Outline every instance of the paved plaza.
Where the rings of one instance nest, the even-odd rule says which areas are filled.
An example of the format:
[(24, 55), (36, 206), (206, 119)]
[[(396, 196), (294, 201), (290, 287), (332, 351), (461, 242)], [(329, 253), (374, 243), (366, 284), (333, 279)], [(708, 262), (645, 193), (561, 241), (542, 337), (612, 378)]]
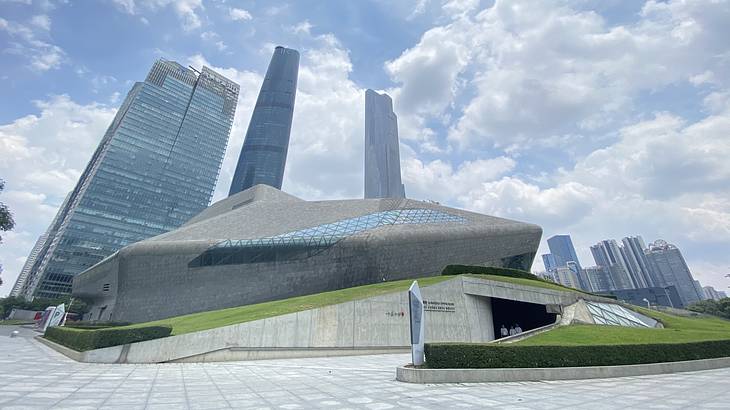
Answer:
[(34, 332), (21, 328), (21, 336), (11, 339), (8, 334), (17, 327), (0, 326), (0, 409), (50, 408), (88, 409), (95, 408), (161, 408), (178, 409), (251, 408), (294, 409), (329, 408), (387, 409), (391, 408), (436, 409), (496, 407), (514, 409), (543, 409), (580, 408), (593, 410), (622, 408), (667, 409), (699, 408), (714, 409), (730, 409), (730, 369), (668, 375), (577, 381), (427, 385), (406, 384), (395, 381), (395, 367), (408, 361), (409, 355), (389, 355), (195, 364), (139, 364), (111, 365), (78, 363), (33, 340)]

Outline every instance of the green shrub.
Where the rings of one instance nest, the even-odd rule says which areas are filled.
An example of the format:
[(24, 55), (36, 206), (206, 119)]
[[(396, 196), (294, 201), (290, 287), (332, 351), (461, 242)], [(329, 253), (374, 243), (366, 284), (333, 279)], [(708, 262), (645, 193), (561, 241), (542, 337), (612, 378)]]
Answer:
[(64, 327), (52, 327), (47, 329), (44, 338), (78, 351), (83, 351), (150, 340), (169, 336), (172, 330), (170, 326), (146, 326), (148, 327), (130, 328), (113, 328), (91, 329), (84, 329)]
[(462, 265), (447, 265), (442, 271), (441, 275), (481, 274), (501, 276), (520, 278), (533, 280), (544, 281), (543, 279), (529, 272), (517, 269), (497, 267)]
[(730, 357), (730, 340), (664, 344), (600, 345), (570, 346), (534, 346), (446, 343), (433, 343), (425, 345), (426, 364), (430, 368), (535, 368), (603, 366), (641, 364)]
[(131, 325), (131, 322), (115, 322), (107, 321), (109, 322), (95, 321), (76, 321), (74, 322), (67, 322), (63, 327), (82, 329), (97, 329), (115, 327), (126, 326)]

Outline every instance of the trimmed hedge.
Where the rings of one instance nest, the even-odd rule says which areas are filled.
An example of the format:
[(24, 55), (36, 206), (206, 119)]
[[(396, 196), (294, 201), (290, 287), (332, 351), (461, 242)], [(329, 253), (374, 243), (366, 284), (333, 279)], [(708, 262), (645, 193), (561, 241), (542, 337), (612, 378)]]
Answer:
[(77, 321), (73, 322), (67, 322), (64, 327), (80, 329), (97, 329), (115, 327), (131, 325), (131, 322), (111, 322), (89, 321)]
[(669, 344), (601, 345), (579, 346), (533, 346), (444, 343), (425, 344), (426, 365), (430, 368), (538, 368), (628, 365), (730, 357), (730, 340)]
[(169, 336), (173, 329), (168, 326), (146, 326), (148, 327), (130, 328), (106, 328), (91, 330), (93, 329), (79, 329), (64, 327), (52, 327), (47, 329), (44, 336), (47, 339), (78, 351), (84, 351), (113, 346), (150, 340)]

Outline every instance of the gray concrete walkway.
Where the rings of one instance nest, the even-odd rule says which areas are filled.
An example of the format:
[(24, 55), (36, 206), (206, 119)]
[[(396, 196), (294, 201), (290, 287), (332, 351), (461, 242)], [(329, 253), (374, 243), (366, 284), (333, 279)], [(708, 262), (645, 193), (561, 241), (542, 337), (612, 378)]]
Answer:
[(394, 380), (396, 366), (408, 361), (408, 355), (393, 355), (197, 364), (123, 365), (106, 365), (77, 363), (34, 341), (30, 331), (23, 329), (21, 338), (9, 338), (11, 327), (0, 326), (0, 409), (51, 408), (83, 409), (88, 408), (168, 408), (172, 409), (253, 408), (309, 409), (314, 408), (357, 408), (361, 409), (418, 408), (440, 409), (497, 407), (515, 409), (543, 409), (580, 408), (593, 410), (626, 408), (663, 409), (703, 408), (708, 409), (730, 409), (730, 369), (657, 376), (576, 381), (513, 383), (424, 385), (400, 383)]

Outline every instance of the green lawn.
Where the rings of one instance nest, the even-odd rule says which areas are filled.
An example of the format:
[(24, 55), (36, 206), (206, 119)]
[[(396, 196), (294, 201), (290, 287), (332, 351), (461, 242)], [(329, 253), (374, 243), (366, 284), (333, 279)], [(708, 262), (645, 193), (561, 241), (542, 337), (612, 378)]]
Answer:
[(700, 317), (694, 318), (677, 316), (636, 307), (632, 308), (661, 321), (666, 328), (633, 328), (617, 326), (591, 325), (573, 325), (557, 328), (516, 343), (518, 345), (553, 345), (568, 346), (591, 345), (632, 344), (663, 343), (679, 343), (730, 339), (730, 322), (719, 318)]
[[(304, 296), (256, 304), (186, 315), (150, 322), (140, 323), (120, 328), (156, 325), (167, 325), (172, 327), (172, 335), (176, 335), (204, 330), (247, 322), (321, 307), (396, 292), (407, 290), (413, 281), (413, 279), (380, 283)], [(424, 287), (456, 278), (452, 276), (438, 276), (418, 279), (419, 286)]]

